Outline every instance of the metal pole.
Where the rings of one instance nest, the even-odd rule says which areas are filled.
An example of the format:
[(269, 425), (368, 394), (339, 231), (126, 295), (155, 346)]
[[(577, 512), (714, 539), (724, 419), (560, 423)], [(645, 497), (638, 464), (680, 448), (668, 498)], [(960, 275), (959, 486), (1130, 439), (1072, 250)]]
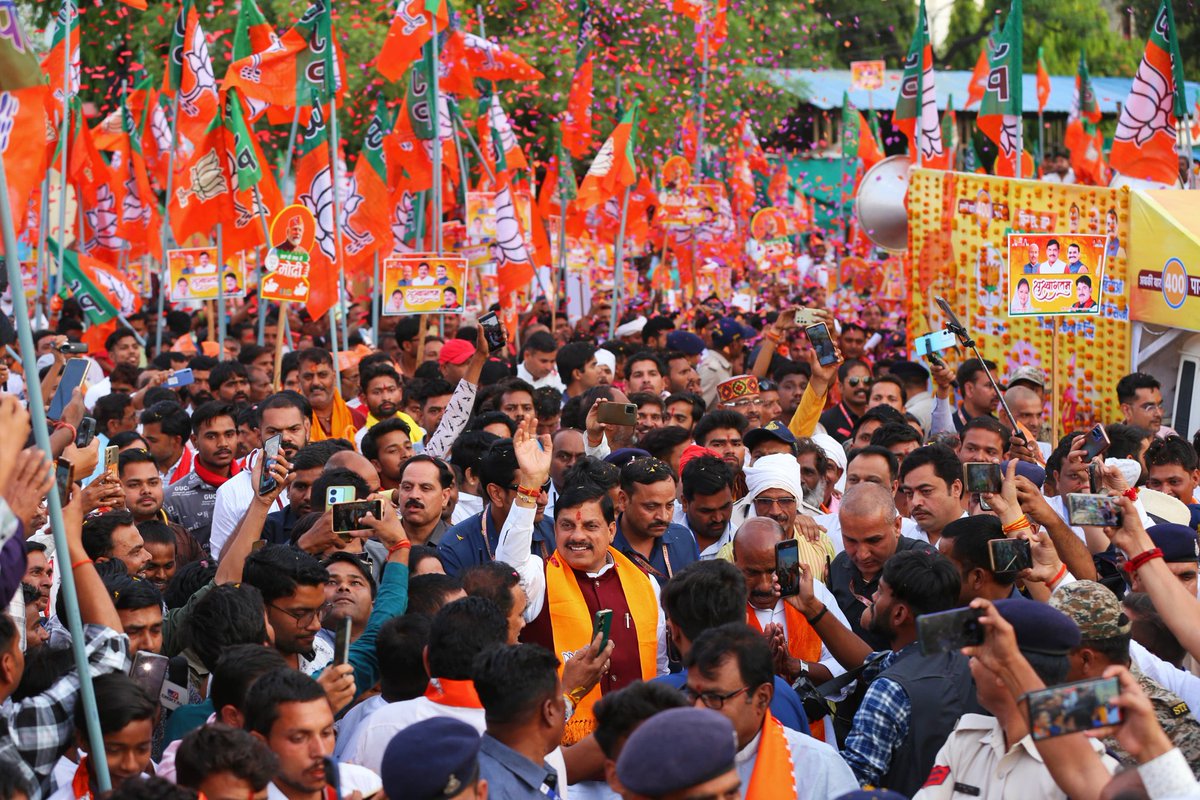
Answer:
[[(1043, 111), (1039, 109), (1037, 116), (1038, 138), (1038, 158), (1040, 162), (1045, 159), (1044, 140), (1044, 134)], [(1035, 175), (1030, 177), (1036, 176), (1037, 165), (1035, 163), (1034, 170)]]
[(479, 158), (484, 169), (494, 183), (496, 177), (494, 172), (483, 155), (481, 150), (462, 118), (460, 112), (454, 110), (452, 120), (459, 130), (465, 137), (478, 159)]
[(433, 230), (434, 249), (437, 256), (442, 257), (444, 248), (442, 227), (443, 211), (442, 149), (440, 125), (440, 102), (439, 37), (437, 17), (435, 13), (431, 18), (432, 33), (431, 46), (434, 71), (431, 89), (432, 105), (431, 113), (433, 132), (432, 161), (433, 180), (434, 232)]
[(165, 297), (169, 283), (169, 269), (168, 246), (171, 237), (169, 215), (173, 178), (173, 168), (178, 139), (178, 119), (179, 101), (177, 91), (172, 102), (171, 127), (171, 145), (168, 157), (168, 168), (165, 197), (166, 201), (163, 218), (161, 239), (162, 261), (159, 272), (160, 278), (158, 293), (158, 305), (156, 322), (155, 353), (161, 352), (164, 323), (164, 313)]
[[(63, 83), (63, 101), (60, 134), (61, 157), (59, 186), (60, 190), (59, 203), (59, 240), (62, 245), (59, 253), (58, 272), (60, 281), (63, 273), (66, 255), (66, 232), (67, 170), (69, 139), (70, 97), (72, 54), (70, 46), (72, 12), (75, 8), (75, 0), (64, 0), (62, 8), (64, 76)], [(31, 374), (36, 376), (36, 371)]]
[(268, 252), (271, 245), (269, 229), (258, 189), (256, 185), (253, 189), (255, 204), (259, 212), (258, 214), (263, 228), (265, 247), (257, 252), (256, 268), (260, 276), (258, 291), (259, 295), (257, 306), (257, 346), (265, 346), (266, 301), (261, 297), (261, 277), (264, 272), (264, 251)]
[(1193, 167), (1193, 143), (1191, 131), (1191, 114), (1183, 120), (1183, 124), (1185, 135), (1185, 141), (1187, 165), (1187, 179), (1185, 183), (1185, 188), (1192, 189), (1196, 189), (1196, 180), (1195, 171)]
[(697, 145), (694, 172), (697, 180), (702, 178), (704, 140), (705, 136), (705, 103), (709, 65), (708, 39), (706, 34), (708, 22), (707, 14), (701, 17), (699, 28), (699, 35), (702, 41), (701, 45), (702, 53), (702, 66), (700, 88), (697, 99)]
[(37, 263), (37, 290), (39, 314), (44, 321), (45, 327), (50, 327), (49, 318), (49, 274), (48, 261), (45, 254), (49, 224), (49, 193), (50, 189), (49, 172), (43, 180), (39, 216), (39, 233)]
[[(37, 357), (33, 341), (28, 306), (21, 284), (20, 262), (16, 257), (4, 259), (10, 285), (15, 288), (12, 294), (13, 311), (22, 357), (22, 364), (26, 379), (26, 390), (33, 431), (38, 447), (48, 456), (52, 452), (38, 374)], [(105, 750), (96, 703), (73, 572), (63, 561), (60, 573), (63, 602), (59, 607), (60, 614), (64, 608), (77, 673), (80, 681), (81, 702), (86, 712), (84, 716), (92, 754), (103, 754)], [(6, 253), (17, 254), (17, 244), (5, 170), (0, 158), (0, 227)], [(48, 509), (56, 552), (65, 558), (69, 550), (62, 512), (62, 502), (55, 488), (48, 495)], [(99, 794), (109, 791), (111, 784), (106, 758), (97, 756), (91, 759)]]
[(225, 267), (223, 241), (223, 223), (218, 223), (216, 227), (216, 242), (218, 271), (217, 294), (217, 326), (218, 360), (224, 360), (224, 346), (226, 315), (225, 297), (223, 287), (223, 275)]
[[(331, 174), (333, 186), (335, 245), (338, 275), (337, 282), (337, 300), (329, 312), (334, 358), (335, 375), (340, 384), (340, 368), (338, 364), (337, 353), (338, 340), (336, 330), (337, 323), (336, 313), (342, 303), (345, 293), (345, 278), (343, 256), (343, 240), (341, 220), (340, 183), (340, 153), (335, 91), (331, 89), (330, 105), (331, 129), (330, 145), (332, 150), (331, 161)], [(341, 345), (347, 347), (348, 337), (345, 314), (342, 314)]]
[(619, 310), (624, 282), (624, 271), (623, 267), (624, 253), (624, 240), (627, 216), (628, 204), (631, 191), (630, 187), (626, 187), (623, 195), (619, 227), (614, 254), (614, 297), (611, 311), (609, 337), (614, 338), (619, 316)]
[(372, 345), (379, 349), (380, 345), (379, 333), (380, 315), (383, 293), (380, 286), (381, 282), (381, 263), (378, 249), (373, 255), (373, 279), (374, 295), (371, 300), (372, 306)]

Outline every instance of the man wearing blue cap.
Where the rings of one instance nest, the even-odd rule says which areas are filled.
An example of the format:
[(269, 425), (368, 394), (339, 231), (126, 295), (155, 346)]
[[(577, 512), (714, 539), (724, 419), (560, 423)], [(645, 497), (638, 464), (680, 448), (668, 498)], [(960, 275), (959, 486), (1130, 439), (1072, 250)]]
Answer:
[(623, 800), (683, 800), (687, 798), (703, 798), (707, 800), (739, 800), (741, 783), (735, 767), (736, 748), (733, 724), (721, 714), (705, 708), (680, 708), (660, 712), (645, 722), (632, 733), (618, 758), (613, 779)]
[[(1173, 523), (1162, 523), (1148, 528), (1146, 532), (1155, 546), (1162, 551), (1162, 557), (1169, 569), (1185, 587), (1190, 595), (1197, 596), (1197, 573), (1200, 560), (1200, 541), (1195, 530), (1185, 525)], [(1138, 592), (1146, 591), (1137, 571), (1128, 573), (1133, 591)]]
[[(977, 657), (969, 660), (978, 701), (992, 716), (972, 713), (964, 714), (937, 754), (931, 771), (914, 800), (948, 800), (953, 797), (969, 796), (983, 800), (1009, 798), (1064, 800), (1066, 796), (1055, 782), (1030, 736), (1030, 723), (1024, 705), (1017, 700), (999, 675)], [(1068, 615), (1047, 605), (1023, 599), (998, 600), (993, 607), (1014, 629), (1017, 649), (1048, 687), (1065, 681), (1069, 668), (1068, 653), (1080, 644), (1080, 631)], [(1117, 763), (1107, 756), (1101, 758), (1111, 774)], [(1089, 741), (1097, 753), (1103, 754), (1105, 746), (1094, 740)], [(980, 608), (986, 608), (986, 601), (980, 601)]]
[(487, 800), (488, 782), (481, 778), (479, 763), (480, 737), (474, 727), (458, 720), (440, 717), (419, 722), (396, 734), (387, 746), (381, 769), (384, 793), (390, 798), (404, 798), (414, 800)]
[(748, 330), (752, 336), (753, 331), (732, 318), (721, 318), (716, 321), (716, 326), (712, 334), (712, 346), (702, 358), (697, 370), (700, 376), (702, 396), (709, 408), (713, 408), (717, 397), (717, 386), (733, 377), (733, 363), (743, 355), (745, 348), (744, 340)]

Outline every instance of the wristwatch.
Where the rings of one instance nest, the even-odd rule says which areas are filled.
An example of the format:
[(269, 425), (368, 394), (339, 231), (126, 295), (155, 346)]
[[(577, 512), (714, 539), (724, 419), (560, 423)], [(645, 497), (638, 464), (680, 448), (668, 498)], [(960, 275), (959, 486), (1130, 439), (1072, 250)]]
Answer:
[(799, 662), (799, 676), (803, 678), (808, 678), (810, 670), (810, 665), (805, 661), (801, 659)]

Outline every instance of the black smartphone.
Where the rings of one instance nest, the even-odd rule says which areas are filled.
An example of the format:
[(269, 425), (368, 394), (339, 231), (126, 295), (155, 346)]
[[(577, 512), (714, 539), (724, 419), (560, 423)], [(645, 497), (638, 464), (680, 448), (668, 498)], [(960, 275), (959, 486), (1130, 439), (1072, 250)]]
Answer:
[(71, 462), (63, 458), (58, 458), (56, 462), (55, 477), (55, 481), (59, 495), (61, 505), (66, 505), (69, 501), (72, 487), (74, 482), (73, 465)]
[(95, 437), (96, 427), (96, 420), (92, 417), (86, 416), (82, 418), (76, 432), (76, 437), (74, 443), (75, 447), (79, 449), (83, 449), (87, 448)]
[(794, 596), (798, 594), (800, 582), (799, 569), (798, 540), (790, 538), (777, 543), (775, 547), (775, 570), (777, 579), (780, 585), (782, 597)]
[(597, 413), (597, 419), (599, 423), (623, 426), (635, 426), (637, 422), (637, 404), (606, 401), (599, 406)]
[(805, 328), (806, 333), (813, 348), (816, 353), (819, 365), (828, 366), (837, 362), (837, 354), (828, 327), (825, 323), (819, 323)]
[(47, 417), (56, 420), (60, 420), (65, 407), (70, 401), (73, 390), (81, 386), (85, 378), (89, 365), (88, 359), (72, 358), (67, 361), (62, 375), (47, 412)]
[(478, 321), (483, 330), (485, 339), (489, 349), (489, 353), (494, 353), (504, 348), (507, 343), (507, 333), (497, 314), (493, 311), (479, 317)]
[(980, 609), (960, 608), (947, 611), (917, 616), (917, 631), (922, 655), (931, 655), (958, 650), (963, 647), (983, 644), (984, 630), (978, 620), (982, 613)]
[(613, 613), (611, 609), (603, 609), (597, 611), (594, 616), (592, 639), (594, 641), (597, 635), (601, 635), (600, 652), (606, 648), (610, 638), (611, 624)]
[(58, 347), (59, 352), (64, 354), (81, 355), (88, 353), (88, 344), (81, 342), (74, 342), (68, 341)]
[(382, 502), (377, 499), (339, 503), (332, 506), (332, 528), (333, 532), (340, 534), (363, 529), (361, 521), (368, 513), (377, 519), (382, 519)]
[(325, 775), (325, 783), (331, 790), (334, 800), (342, 800), (342, 795), (340, 789), (340, 774), (339, 765), (336, 759), (329, 757), (323, 757), (323, 768)]
[(163, 684), (166, 678), (169, 662), (168, 657), (146, 651), (140, 651), (134, 656), (130, 672), (130, 676), (134, 683), (144, 690), (150, 698), (157, 702), (162, 691)]
[(333, 665), (337, 666), (349, 663), (349, 656), (351, 641), (352, 619), (348, 616), (341, 619), (338, 624), (335, 636), (335, 641)]
[(1031, 543), (1025, 539), (1013, 539), (1006, 538), (989, 540), (988, 545), (993, 573), (1016, 573), (1032, 567)]
[(276, 487), (276, 483), (270, 472), (280, 452), (282, 440), (281, 435), (275, 435), (263, 442), (262, 451), (262, 470), (258, 490), (259, 495), (268, 493)]
[(1076, 493), (1068, 493), (1066, 497), (1069, 524), (1074, 526), (1121, 527), (1123, 523), (1123, 515), (1114, 497), (1103, 495)]
[(1031, 735), (1034, 741), (1119, 724), (1123, 721), (1120, 708), (1114, 702), (1121, 692), (1117, 677), (1084, 680), (1032, 691), (1026, 694)]
[(1100, 464), (1092, 462), (1088, 464), (1089, 485), (1089, 489), (1092, 494), (1100, 494), (1103, 487), (1103, 483)]
[(984, 462), (968, 462), (963, 465), (964, 482), (966, 486), (966, 491), (973, 493), (983, 493), (1000, 494), (1002, 487), (1003, 474), (999, 464)]
[(1110, 441), (1103, 425), (1099, 423), (1091, 428), (1085, 436), (1084, 449), (1084, 456), (1086, 461), (1090, 461), (1105, 452), (1110, 447)]

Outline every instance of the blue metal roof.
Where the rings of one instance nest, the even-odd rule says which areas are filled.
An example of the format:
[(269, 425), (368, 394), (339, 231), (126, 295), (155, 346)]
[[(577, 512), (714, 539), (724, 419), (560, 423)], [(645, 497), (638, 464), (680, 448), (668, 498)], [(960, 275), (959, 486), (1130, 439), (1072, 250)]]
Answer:
[[(891, 110), (895, 107), (902, 70), (887, 70), (883, 88), (870, 93), (852, 88), (850, 70), (780, 69), (757, 70), (767, 82), (818, 108), (829, 110), (842, 108), (843, 93), (848, 93), (851, 103), (859, 109)], [(971, 71), (935, 71), (938, 109), (945, 109), (948, 99), (953, 96), (955, 110), (962, 110), (967, 97)], [(1102, 114), (1115, 115), (1130, 90), (1132, 78), (1093, 77), (1092, 82)], [(1051, 91), (1045, 109), (1045, 113), (1069, 113), (1072, 109), (1075, 75), (1050, 77)], [(1024, 114), (1037, 114), (1036, 75), (1026, 73), (1023, 77), (1023, 96)], [(1200, 83), (1187, 81), (1188, 109), (1193, 109), (1200, 94)], [(978, 110), (977, 104), (966, 110)]]

